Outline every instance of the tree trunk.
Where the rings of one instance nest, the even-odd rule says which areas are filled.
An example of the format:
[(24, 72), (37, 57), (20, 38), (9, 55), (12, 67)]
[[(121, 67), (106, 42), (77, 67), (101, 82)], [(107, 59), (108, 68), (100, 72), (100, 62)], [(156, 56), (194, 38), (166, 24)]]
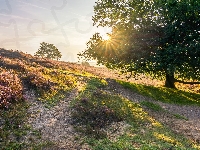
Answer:
[(166, 74), (166, 76), (165, 87), (172, 88), (176, 88), (174, 82), (175, 84), (175, 80), (174, 75), (172, 75)]

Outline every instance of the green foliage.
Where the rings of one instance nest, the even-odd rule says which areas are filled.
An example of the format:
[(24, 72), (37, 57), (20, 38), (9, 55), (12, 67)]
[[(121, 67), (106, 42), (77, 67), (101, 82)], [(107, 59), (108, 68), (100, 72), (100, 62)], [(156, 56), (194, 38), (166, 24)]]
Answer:
[(53, 105), (59, 100), (65, 97), (67, 91), (68, 91), (74, 87), (75, 87), (76, 83), (76, 78), (71, 75), (69, 75), (65, 74), (62, 70), (56, 69), (48, 69), (43, 67), (39, 68), (35, 68), (31, 67), (26, 70), (27, 73), (25, 74), (24, 75), (23, 79), (28, 87), (32, 88), (32, 89), (36, 90), (39, 96), (38, 99), (49, 104), (53, 104)]
[[(1, 109), (0, 110), (0, 146), (2, 150), (14, 150), (31, 149), (36, 150), (52, 146), (52, 143), (48, 142), (49, 141), (41, 142), (37, 142), (41, 140), (41, 132), (36, 130), (33, 130), (31, 126), (27, 124), (28, 116), (29, 118), (29, 113), (26, 112), (29, 107), (28, 103), (24, 102), (19, 102), (10, 106), (6, 111)], [(26, 139), (31, 141), (32, 142), (28, 142), (22, 138), (26, 137), (24, 136), (30, 136), (31, 133), (31, 135), (30, 139)]]
[(103, 135), (104, 137), (104, 133), (100, 131), (100, 129), (114, 121), (120, 121), (121, 119), (112, 108), (107, 106), (104, 101), (108, 101), (111, 97), (109, 97), (98, 88), (104, 87), (104, 83), (97, 79), (94, 78), (89, 81), (88, 82), (84, 90), (79, 95), (75, 101), (73, 107), (75, 112), (71, 115), (74, 119), (76, 124), (81, 124), (87, 126), (81, 131), (93, 136), (96, 138), (102, 138)]
[[(164, 109), (159, 105), (152, 102), (144, 101), (140, 103), (142, 105), (154, 111), (161, 112), (165, 112), (169, 114), (171, 114), (171, 112), (168, 111)], [(174, 114), (172, 113), (173, 116), (178, 119), (180, 119), (189, 120), (187, 118), (179, 114)]]
[(41, 43), (40, 44), (40, 48), (38, 50), (35, 54), (35, 56), (38, 56), (44, 58), (54, 59), (59, 60), (62, 56), (58, 49), (52, 44), (47, 43), (43, 42)]
[(174, 73), (176, 78), (176, 79), (187, 80), (200, 80), (200, 70), (199, 66), (200, 60), (198, 56), (200, 55), (200, 38), (199, 34), (200, 30), (200, 16), (199, 18), (200, 10), (200, 3), (194, 0), (186, 0), (176, 1), (178, 0), (164, 1), (158, 0), (145, 2), (143, 1), (116, 1), (98, 0), (94, 8), (94, 13), (93, 20), (95, 25), (104, 27), (104, 26), (113, 28), (111, 34), (109, 32), (110, 40), (104, 41), (99, 33), (95, 33), (92, 38), (88, 41), (86, 50), (78, 55), (85, 58), (87, 60), (93, 59), (102, 64), (114, 69), (118, 68), (122, 70), (122, 72), (143, 73), (148, 74), (156, 78), (164, 78), (166, 75), (166, 86), (171, 87), (175, 87), (173, 83), (179, 81), (174, 79)]
[(187, 121), (189, 120), (185, 117), (179, 114), (173, 114), (173, 116), (174, 116), (178, 119), (182, 119)]
[(183, 105), (196, 105), (200, 106), (200, 94), (192, 93), (187, 92), (175, 89), (171, 89), (163, 87), (159, 87), (147, 86), (139, 84), (135, 84), (127, 82), (122, 81), (118, 81), (121, 85), (134, 91), (145, 96), (147, 96), (159, 101), (161, 101), (167, 103), (173, 103)]

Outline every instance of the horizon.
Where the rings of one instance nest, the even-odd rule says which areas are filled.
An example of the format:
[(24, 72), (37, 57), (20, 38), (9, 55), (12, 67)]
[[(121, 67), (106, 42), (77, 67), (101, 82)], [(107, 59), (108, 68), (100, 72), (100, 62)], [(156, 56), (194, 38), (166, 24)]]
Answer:
[[(51, 60), (63, 62), (70, 63), (81, 64), (83, 62), (87, 62), (91, 65), (89, 66), (98, 67), (103, 67), (103, 68), (106, 66), (102, 65), (97, 65), (97, 62), (95, 60), (89, 61), (83, 61), (85, 60), (80, 61), (80, 60), (72, 62), (70, 61), (61, 60), (60, 58), (60, 60), (50, 59)], [(20, 53), (21, 52), (27, 55), (30, 55), (34, 57), (38, 57), (39, 56), (35, 56), (32, 54), (18, 50), (9, 49), (1, 48), (0, 46), (0, 50), (3, 50), (15, 52), (19, 52)], [(49, 58), (44, 58), (47, 59)], [(42, 58), (41, 56), (40, 58)]]

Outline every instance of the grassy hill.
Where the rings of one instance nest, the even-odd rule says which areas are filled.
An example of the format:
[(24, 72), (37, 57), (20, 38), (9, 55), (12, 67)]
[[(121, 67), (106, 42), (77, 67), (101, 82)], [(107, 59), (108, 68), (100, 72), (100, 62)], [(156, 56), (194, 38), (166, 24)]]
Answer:
[[(179, 114), (176, 114), (163, 109), (157, 102), (161, 102), (173, 105), (183, 105), (198, 108), (200, 105), (200, 96), (196, 87), (192, 92), (149, 86), (141, 84), (126, 82), (116, 72), (114, 73), (104, 68), (88, 67), (72, 63), (63, 62), (46, 59), (42, 59), (22, 52), (2, 49), (0, 49), (0, 148), (5, 149), (62, 149), (94, 149), (149, 149), (200, 149), (200, 139), (195, 136), (190, 137), (171, 128), (170, 124), (172, 121), (177, 122), (188, 123), (188, 118)], [(40, 121), (43, 121), (41, 116), (48, 116), (48, 113), (53, 115), (58, 112), (62, 114), (65, 113), (53, 126), (64, 124), (66, 114), (70, 114), (68, 126), (72, 126), (73, 130), (72, 139), (68, 140), (55, 134), (60, 130), (52, 130), (51, 136), (59, 137), (60, 142), (56, 139), (45, 139), (47, 133), (43, 130), (51, 125), (45, 123), (51, 119), (43, 120), (44, 127), (40, 129), (34, 127), (34, 121), (39, 117), (33, 113), (40, 114)], [(167, 115), (168, 119), (168, 123), (160, 120), (157, 115)], [(77, 147), (70, 148), (65, 143), (79, 143)], [(120, 92), (133, 93), (133, 96), (123, 96)], [(67, 129), (63, 128), (61, 134), (68, 133)], [(62, 140), (65, 144), (61, 146)], [(134, 97), (137, 101), (133, 101)], [(55, 116), (51, 118), (55, 120)], [(32, 118), (32, 123), (29, 118)]]

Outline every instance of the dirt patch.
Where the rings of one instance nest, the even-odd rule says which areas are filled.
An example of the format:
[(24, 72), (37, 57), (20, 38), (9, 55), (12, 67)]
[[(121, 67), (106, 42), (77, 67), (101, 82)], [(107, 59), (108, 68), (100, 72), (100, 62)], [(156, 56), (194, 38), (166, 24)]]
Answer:
[[(34, 129), (41, 132), (41, 138), (39, 142), (46, 142), (48, 141), (53, 142), (53, 147), (52, 145), (50, 149), (60, 150), (61, 149), (85, 149), (85, 150), (90, 148), (86, 145), (82, 145), (81, 142), (80, 138), (80, 134), (76, 132), (71, 124), (72, 120), (71, 119), (71, 113), (70, 104), (71, 100), (75, 98), (77, 95), (77, 90), (73, 90), (65, 99), (61, 101), (55, 106), (51, 108), (46, 108), (42, 102), (38, 101), (34, 98), (34, 92), (27, 92), (26, 95), (29, 95), (29, 101), (31, 105), (28, 111), (29, 112), (31, 117), (29, 118), (28, 122), (33, 128)], [(30, 138), (30, 133), (24, 140), (28, 141)]]

